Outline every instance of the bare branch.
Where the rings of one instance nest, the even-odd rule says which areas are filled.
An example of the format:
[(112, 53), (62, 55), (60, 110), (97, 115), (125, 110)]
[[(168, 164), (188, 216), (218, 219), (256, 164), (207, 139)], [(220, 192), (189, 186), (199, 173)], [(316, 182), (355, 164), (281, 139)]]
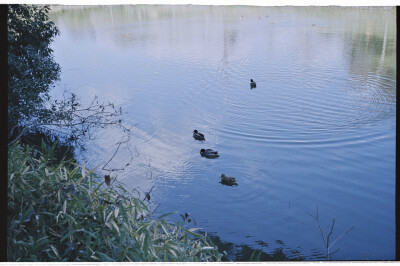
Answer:
[(25, 127), (13, 140), (8, 143), (8, 146), (10, 146), (20, 139), (29, 129), (29, 127)]
[(332, 235), (335, 223), (335, 218), (333, 218), (332, 227), (331, 225), (331, 230), (327, 237), (327, 241), (326, 244), (329, 249), (330, 245), (329, 247), (330, 236)]
[[(121, 145), (125, 143), (129, 142), (130, 138), (129, 134), (128, 137), (126, 140), (122, 140), (119, 142), (117, 147), (114, 153), (108, 162), (104, 165), (102, 169), (106, 171), (111, 171), (124, 170), (124, 168), (116, 169), (106, 169), (106, 167), (113, 159), (117, 153)], [(130, 164), (128, 162), (128, 164), (126, 166)], [(132, 156), (131, 157), (132, 159)]]
[(350, 228), (345, 232), (333, 241), (331, 245), (329, 246), (331, 247), (339, 240), (345, 235), (349, 233), (351, 230), (355, 229), (355, 226), (353, 226)]
[(310, 214), (311, 216), (315, 218), (321, 234), (323, 241), (325, 246), (328, 247), (327, 244), (326, 239), (325, 241), (325, 237), (324, 235), (319, 221), (318, 206), (317, 204), (316, 206), (316, 216), (314, 216)]
[[(121, 140), (117, 144), (116, 150), (111, 157), (103, 167), (103, 170), (110, 171), (116, 171), (123, 170), (132, 162), (134, 157), (129, 144), (132, 126), (125, 125), (122, 120), (123, 113), (121, 107), (116, 108), (112, 102), (105, 103), (99, 102), (98, 98), (96, 95), (87, 106), (82, 106), (74, 93), (70, 93), (65, 90), (61, 100), (49, 101), (45, 103), (47, 107), (28, 120), (12, 128), (8, 137), (8, 146), (13, 144), (29, 131), (46, 131), (74, 144), (76, 146), (84, 150), (87, 140), (91, 140), (96, 139), (99, 129), (110, 128), (110, 127), (120, 129), (122, 134)], [(117, 168), (109, 169), (108, 165), (112, 162), (120, 151), (122, 144), (126, 145), (130, 155), (130, 161), (122, 168)], [(18, 134), (13, 133), (18, 129)]]
[(160, 205), (160, 203), (158, 203), (157, 207), (153, 210), (151, 214), (154, 214), (156, 210), (157, 210)]
[(331, 256), (338, 252), (340, 249), (339, 247), (338, 249), (331, 253), (330, 254)]
[(325, 240), (325, 238), (319, 221), (318, 206), (317, 204), (316, 209), (316, 216), (314, 216), (308, 213), (311, 216), (315, 219), (317, 223), (323, 240), (326, 250), (326, 256), (328, 261), (331, 254), (332, 255), (338, 252), (341, 249), (338, 249), (332, 253), (329, 251), (332, 246), (345, 235), (355, 228), (354, 226), (353, 226), (344, 233), (337, 238), (330, 244), (329, 245), (330, 239), (330, 238), (333, 233), (335, 222), (335, 217), (333, 220), (330, 231), (330, 232)]

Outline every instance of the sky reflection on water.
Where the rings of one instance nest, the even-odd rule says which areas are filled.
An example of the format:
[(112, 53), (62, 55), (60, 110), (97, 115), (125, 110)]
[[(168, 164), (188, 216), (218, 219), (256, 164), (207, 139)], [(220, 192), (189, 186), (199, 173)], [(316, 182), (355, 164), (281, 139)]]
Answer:
[[(152, 197), (154, 204), (160, 203), (157, 213), (190, 212), (199, 226), (225, 240), (237, 244), (257, 245), (257, 241), (268, 242), (270, 251), (279, 246), (276, 241), (283, 241), (287, 247), (300, 248), (305, 257), (313, 259), (316, 250), (324, 250), (318, 227), (308, 213), (314, 214), (316, 204), (320, 210), (321, 222), (327, 231), (332, 218), (336, 218), (335, 233), (336, 237), (354, 224), (355, 229), (336, 245), (342, 249), (333, 258), (340, 260), (371, 260), (394, 259), (395, 111), (396, 83), (395, 54), (395, 9), (351, 8), (148, 6), (100, 6), (98, 7), (54, 8), (52, 16), (61, 32), (53, 45), (56, 60), (63, 68), (61, 84), (53, 94), (58, 95), (64, 87), (76, 93), (85, 101), (90, 101), (94, 95), (122, 107), (127, 113), (123, 123), (134, 127), (131, 148), (134, 152), (134, 162), (123, 172), (118, 173), (118, 179), (130, 187), (141, 187), (144, 191), (155, 185)], [(106, 162), (115, 149), (118, 132), (103, 132), (83, 155), (93, 167)], [(221, 158), (210, 160), (200, 157), (200, 148), (211, 148), (220, 151)], [(218, 183), (221, 173), (236, 177), (239, 187), (226, 187)], [(124, 163), (130, 154), (125, 147), (112, 163), (117, 166)], [(206, 135), (206, 143), (197, 142), (191, 137), (195, 128)], [(252, 77), (257, 83), (257, 88), (250, 91), (249, 82)]]

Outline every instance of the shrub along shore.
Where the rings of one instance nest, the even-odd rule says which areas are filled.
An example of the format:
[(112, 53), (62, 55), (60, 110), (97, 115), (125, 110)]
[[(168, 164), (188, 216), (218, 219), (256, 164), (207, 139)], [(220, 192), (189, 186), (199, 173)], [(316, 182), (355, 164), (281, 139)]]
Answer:
[(186, 222), (179, 223), (168, 220), (169, 214), (158, 217), (153, 216), (145, 202), (134, 196), (121, 185), (106, 186), (93, 170), (87, 169), (84, 164), (78, 165), (71, 159), (56, 160), (53, 156), (55, 145), (48, 149), (43, 145), (41, 152), (29, 146), (16, 143), (8, 148), (8, 209), (7, 224), (8, 228), (7, 251), (9, 261), (166, 261), (220, 261), (222, 255), (207, 236), (196, 232), (200, 228), (189, 228)]

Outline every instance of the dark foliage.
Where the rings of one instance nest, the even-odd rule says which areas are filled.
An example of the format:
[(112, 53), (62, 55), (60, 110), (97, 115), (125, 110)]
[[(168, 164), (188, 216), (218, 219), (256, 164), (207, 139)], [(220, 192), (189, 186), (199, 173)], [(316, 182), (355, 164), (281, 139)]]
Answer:
[[(8, 59), (9, 71), (8, 84), (9, 88), (8, 95), (8, 142), (9, 146), (25, 135), (45, 134), (52, 137), (56, 136), (65, 143), (69, 142), (73, 145), (82, 148), (87, 140), (95, 137), (98, 129), (111, 126), (120, 128), (125, 132), (129, 132), (129, 128), (123, 125), (121, 108), (115, 108), (113, 103), (101, 103), (95, 96), (89, 106), (82, 106), (74, 93), (69, 94), (65, 91), (62, 99), (54, 100), (50, 98), (49, 92), (59, 79), (61, 68), (54, 60), (50, 44), (59, 32), (54, 22), (50, 21), (48, 15), (50, 8), (46, 6), (34, 5), (9, 5), (7, 22), (8, 36)], [(129, 138), (125, 136), (125, 143)]]
[[(65, 159), (73, 162), (77, 162), (74, 156), (74, 146), (70, 143), (61, 139), (56, 135), (52, 135), (44, 133), (40, 131), (30, 132), (24, 135), (20, 139), (20, 144), (28, 145), (33, 148), (33, 150), (39, 151), (43, 150), (43, 144), (48, 151), (53, 145), (55, 148), (53, 152), (54, 162), (59, 162)], [(36, 157), (40, 155), (38, 152)]]
[(49, 7), (36, 5), (8, 5), (8, 12), (7, 24), (8, 34), (8, 63), (9, 67), (8, 90), (8, 132), (22, 121), (28, 119), (33, 116), (38, 116), (45, 110), (44, 101), (49, 99), (48, 93), (55, 81), (59, 80), (60, 67), (53, 59), (52, 49), (49, 46), (53, 39), (59, 32), (54, 23), (50, 21), (48, 15)]

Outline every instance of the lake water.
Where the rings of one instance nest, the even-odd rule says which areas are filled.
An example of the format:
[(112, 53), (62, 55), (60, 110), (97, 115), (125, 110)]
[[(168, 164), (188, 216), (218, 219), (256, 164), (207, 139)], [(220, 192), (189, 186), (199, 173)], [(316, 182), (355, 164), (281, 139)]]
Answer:
[[(395, 189), (396, 33), (394, 8), (287, 7), (132, 6), (55, 7), (51, 16), (61, 33), (52, 45), (56, 61), (62, 66), (61, 81), (53, 93), (57, 97), (65, 89), (77, 93), (83, 102), (89, 102), (94, 96), (122, 107), (125, 112), (124, 123), (133, 127), (133, 136), (130, 143), (134, 161), (124, 171), (111, 174), (130, 188), (140, 187), (144, 191), (152, 190), (151, 206), (160, 214), (176, 211), (181, 214), (188, 212), (200, 228), (224, 241), (238, 245), (244, 244), (270, 252), (280, 247), (286, 253), (297, 249), (307, 260), (320, 259), (325, 251), (317, 223), (309, 214), (315, 215), (318, 204), (321, 227), (328, 235), (331, 222), (335, 218), (332, 240), (351, 227), (356, 227), (337, 242), (331, 251), (341, 248), (332, 258), (338, 260), (395, 260)], [(114, 152), (120, 136), (118, 131), (105, 131), (91, 144), (83, 155), (91, 168), (106, 163)], [(120, 167), (126, 164), (130, 157), (127, 147), (122, 147), (110, 166)], [(200, 157), (200, 148), (211, 148), (219, 151), (221, 157), (213, 160)], [(239, 186), (225, 186), (219, 183), (221, 173), (236, 177)], [(206, 142), (195, 141), (192, 136), (194, 128), (205, 134)], [(257, 81), (257, 89), (250, 89), (250, 79)]]

